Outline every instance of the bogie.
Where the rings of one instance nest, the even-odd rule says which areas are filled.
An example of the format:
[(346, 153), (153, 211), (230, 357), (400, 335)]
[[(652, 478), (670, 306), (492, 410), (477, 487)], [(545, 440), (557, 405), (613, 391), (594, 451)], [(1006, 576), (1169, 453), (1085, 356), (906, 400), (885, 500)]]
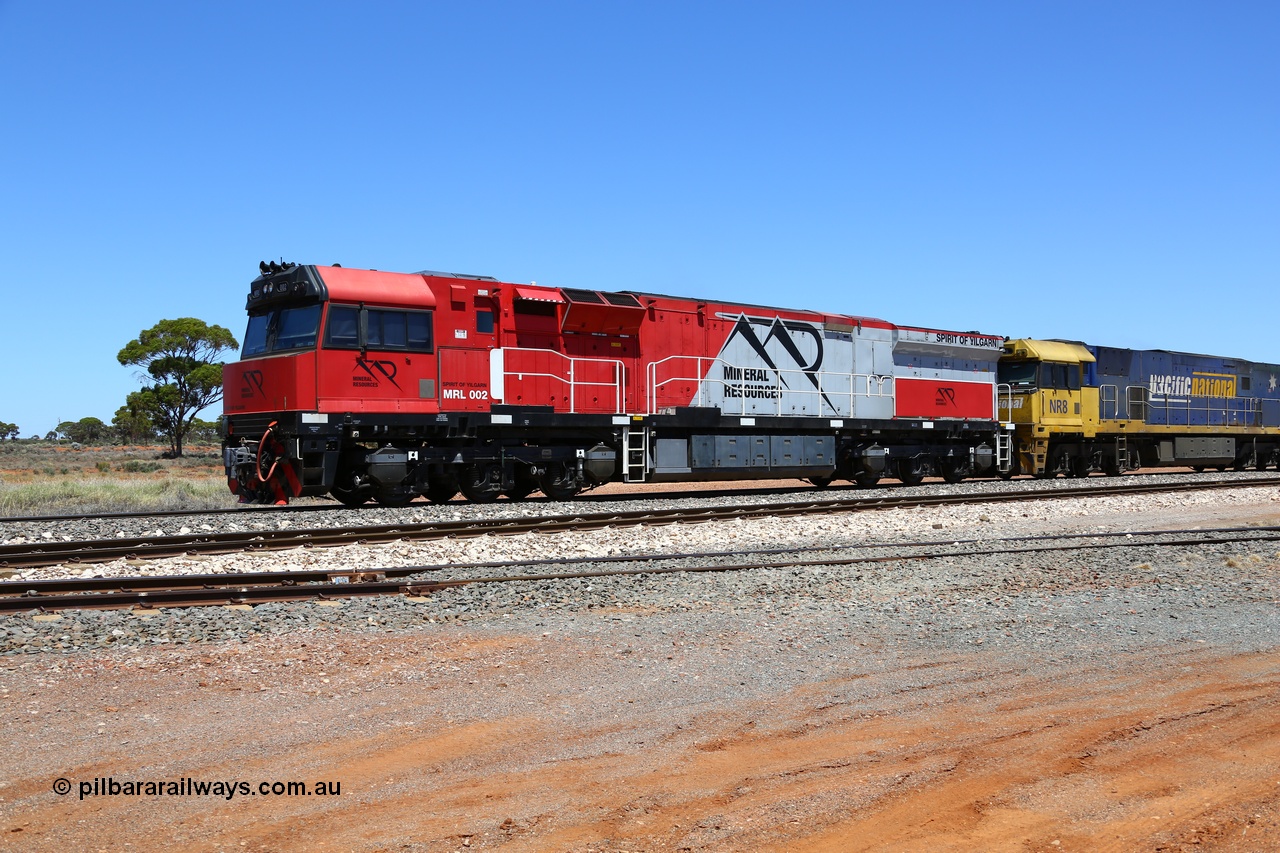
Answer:
[(925, 456), (914, 456), (895, 460), (895, 475), (905, 486), (918, 486), (931, 471), (931, 465)]
[(502, 480), (501, 471), (496, 465), (480, 463), (463, 466), (458, 474), (458, 484), (464, 496), (470, 501), (478, 503), (490, 503), (496, 500), (502, 492)]
[(550, 499), (559, 501), (570, 500), (581, 490), (581, 483), (573, 466), (564, 463), (556, 465), (548, 465), (540, 480), (542, 490)]

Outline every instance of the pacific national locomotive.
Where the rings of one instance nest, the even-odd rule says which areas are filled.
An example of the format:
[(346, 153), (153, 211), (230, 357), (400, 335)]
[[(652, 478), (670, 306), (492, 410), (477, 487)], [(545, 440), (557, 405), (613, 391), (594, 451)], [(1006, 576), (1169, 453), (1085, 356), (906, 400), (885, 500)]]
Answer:
[(242, 359), (224, 367), (224, 457), (230, 489), (246, 501), (282, 503), (295, 496), (328, 494), (345, 504), (403, 505), (420, 494), (444, 502), (461, 491), (469, 500), (522, 499), (538, 489), (557, 500), (610, 481), (637, 482), (803, 478), (821, 487), (838, 478), (870, 486), (886, 475), (912, 485), (933, 474), (952, 482), (974, 475), (1118, 473), (1141, 464), (1254, 465), (1273, 463), (1280, 448), (1279, 368), (1175, 353), (1156, 354), (896, 325), (871, 318), (630, 292), (611, 292), (508, 283), (487, 277), (431, 272), (405, 273), (265, 262), (250, 288)]

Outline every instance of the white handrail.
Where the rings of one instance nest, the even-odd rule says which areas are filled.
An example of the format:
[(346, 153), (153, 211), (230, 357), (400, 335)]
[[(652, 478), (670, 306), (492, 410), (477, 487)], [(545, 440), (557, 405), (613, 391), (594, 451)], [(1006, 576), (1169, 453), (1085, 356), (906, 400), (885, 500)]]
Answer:
[[(505, 400), (505, 384), (508, 377), (516, 376), (521, 381), (524, 377), (543, 378), (557, 381), (569, 385), (569, 413), (578, 413), (578, 400), (577, 393), (580, 388), (597, 387), (612, 388), (614, 393), (613, 414), (625, 413), (625, 363), (618, 359), (606, 359), (570, 356), (550, 349), (532, 348), (504, 347), (502, 376)], [(560, 374), (514, 370), (507, 369), (506, 353), (523, 353), (552, 355), (568, 361), (568, 377)], [(607, 365), (613, 369), (613, 380), (608, 382), (581, 380), (575, 378), (579, 364), (590, 364)]]
[[(995, 421), (1013, 421), (1012, 394), (1012, 388), (1011, 384), (1005, 383), (997, 383), (993, 388), (993, 396)], [(1007, 417), (1002, 418), (1000, 413), (1003, 408), (1008, 411)], [(1003, 405), (1000, 403), (1003, 399)]]
[[(817, 395), (820, 401), (825, 396), (835, 410), (834, 415), (851, 416), (855, 413), (854, 403), (857, 398), (893, 398), (894, 377), (886, 375), (826, 372), (817, 373), (817, 386), (804, 388), (802, 383), (811, 383), (811, 373), (797, 369), (770, 369), (772, 384), (751, 383), (752, 390), (766, 388), (773, 392), (769, 396), (776, 401), (774, 414), (782, 416), (784, 397), (794, 400), (797, 395)], [(692, 382), (697, 384), (696, 396), (688, 405), (708, 406), (707, 391), (717, 384), (726, 389), (736, 389), (740, 405), (736, 413), (727, 409), (728, 398), (722, 400), (721, 411), (726, 414), (762, 414), (760, 407), (747, 412), (748, 388), (745, 378), (731, 379), (712, 375), (711, 370), (717, 363), (744, 378), (743, 371), (759, 369), (736, 366), (719, 357), (684, 356), (675, 355), (647, 364), (647, 414), (657, 414), (659, 390), (668, 384), (678, 382)], [(663, 379), (658, 379), (659, 366), (681, 361), (692, 366)], [(834, 390), (830, 384), (842, 385), (847, 380), (849, 390)], [(799, 380), (794, 387), (785, 381), (784, 376), (793, 376)], [(848, 410), (843, 412), (833, 399), (842, 403), (847, 400)]]

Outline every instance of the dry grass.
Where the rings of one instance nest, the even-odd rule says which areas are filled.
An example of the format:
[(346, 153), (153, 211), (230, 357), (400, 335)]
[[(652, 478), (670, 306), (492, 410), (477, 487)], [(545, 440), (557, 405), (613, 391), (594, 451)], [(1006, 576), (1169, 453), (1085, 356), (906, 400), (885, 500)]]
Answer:
[(16, 516), (55, 513), (218, 508), (235, 503), (226, 485), (217, 448), (194, 447), (180, 460), (161, 459), (162, 447), (109, 447), (90, 446), (75, 450), (67, 443), (0, 441), (0, 516)]

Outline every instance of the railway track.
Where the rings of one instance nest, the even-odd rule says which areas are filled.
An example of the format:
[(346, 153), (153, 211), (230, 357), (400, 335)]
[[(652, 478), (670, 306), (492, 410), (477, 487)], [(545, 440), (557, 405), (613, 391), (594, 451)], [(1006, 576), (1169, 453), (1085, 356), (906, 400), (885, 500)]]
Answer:
[[(286, 506), (248, 504), (225, 507), (203, 508), (9, 516), (0, 517), (0, 525), (34, 523), (71, 523), (88, 520), (126, 519), (161, 519), (206, 516), (244, 517), (286, 515), (304, 513), (374, 512), (388, 508), (373, 505), (352, 509), (325, 497), (314, 503), (292, 503)], [(719, 488), (649, 491), (644, 490), (630, 491), (584, 493), (573, 499), (576, 505), (588, 508), (591, 504), (651, 500), (714, 499), (718, 497), (763, 497), (800, 494), (823, 495), (830, 501), (843, 492), (851, 492), (863, 496), (879, 491), (900, 489), (893, 484), (876, 486), (870, 490), (846, 482), (821, 489), (804, 485), (765, 488), (755, 487), (727, 489)], [(1203, 482), (1193, 478), (1211, 475), (1157, 469), (1138, 472), (1141, 477), (1184, 478), (1192, 482)], [(398, 508), (435, 509), (452, 506), (476, 506), (460, 499), (454, 504), (435, 504), (422, 499)], [(965, 482), (970, 484), (995, 483), (995, 479), (973, 478)], [(531, 504), (550, 503), (550, 499), (531, 497), (527, 502)], [(1235, 482), (1251, 482), (1257, 477), (1235, 477)], [(1031, 479), (1018, 479), (1013, 482), (1032, 483)], [(511, 506), (513, 502), (505, 501), (498, 506)], [(937, 483), (925, 483), (926, 488)], [(1097, 479), (1109, 483), (1114, 481)]]
[[(750, 551), (635, 555), (534, 561), (389, 567), (344, 571), (303, 571), (205, 575), (152, 576), (26, 581), (0, 584), (0, 613), (142, 607), (188, 607), (321, 600), (392, 595), (427, 596), (444, 589), (470, 585), (670, 574), (851, 566), (865, 564), (955, 558), (1140, 547), (1189, 547), (1246, 542), (1280, 542), (1280, 526), (1082, 534), (993, 539), (931, 540), (902, 543), (870, 543), (840, 548), (825, 546)], [(502, 575), (487, 573), (518, 568), (526, 570)], [(530, 573), (531, 567), (549, 570)]]
[(144, 560), (171, 557), (381, 543), (405, 539), (424, 540), (538, 532), (554, 533), (624, 526), (700, 523), (729, 519), (792, 516), (822, 513), (1035, 500), (1087, 499), (1091, 497), (1195, 491), (1226, 488), (1258, 488), (1280, 485), (1280, 476), (1254, 479), (1121, 484), (1102, 487), (1057, 488), (1014, 492), (898, 496), (890, 494), (843, 499), (808, 499), (779, 503), (575, 514), (539, 517), (495, 518), (338, 528), (207, 533), (163, 537), (76, 541), (42, 541), (0, 546), (0, 568), (11, 569), (109, 561), (122, 558)]

